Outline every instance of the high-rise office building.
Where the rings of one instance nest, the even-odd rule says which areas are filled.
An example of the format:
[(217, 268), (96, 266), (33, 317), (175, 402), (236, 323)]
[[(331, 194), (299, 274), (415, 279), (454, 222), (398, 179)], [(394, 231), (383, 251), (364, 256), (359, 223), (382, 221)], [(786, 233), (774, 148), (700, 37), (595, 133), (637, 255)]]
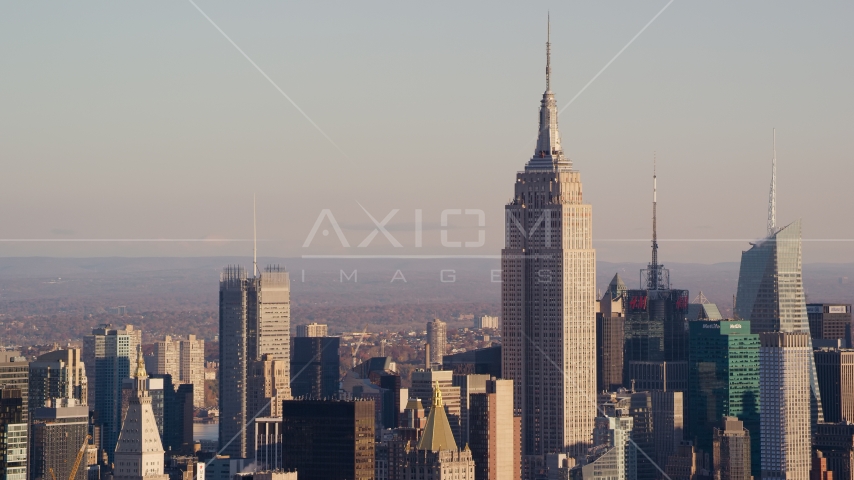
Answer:
[(749, 480), (753, 478), (751, 474), (751, 433), (745, 428), (743, 423), (735, 417), (725, 416), (722, 422), (722, 428), (714, 428), (712, 453), (713, 461), (713, 469), (716, 480)]
[(403, 472), (404, 476), (407, 480), (430, 480), (436, 478), (446, 478), (456, 480), (475, 480), (474, 462), (471, 451), (468, 446), (460, 450), (456, 443), (443, 407), (441, 389), (437, 387), (433, 393), (430, 412), (428, 416), (426, 425), (416, 448), (410, 449), (405, 456)]
[(810, 377), (807, 367), (812, 356), (811, 341), (808, 333), (779, 333), (760, 333), (760, 386), (761, 476), (762, 480), (808, 479), (811, 464)]
[(47, 405), (49, 400), (59, 398), (72, 398), (77, 400), (78, 404), (86, 405), (88, 400), (88, 380), (84, 364), (81, 360), (81, 349), (71, 348), (62, 350), (58, 350), (41, 355), (33, 362), (29, 363), (29, 410)]
[(502, 253), (502, 376), (514, 380), (514, 408), (522, 417), (522, 454), (531, 465), (548, 453), (565, 452), (572, 456), (584, 456), (590, 444), (595, 415), (596, 375), (595, 287), (596, 265), (592, 239), (592, 206), (583, 202), (581, 178), (562, 149), (558, 125), (558, 109), (554, 94), (550, 88), (550, 43), (547, 42), (546, 90), (541, 99), (537, 143), (533, 156), (516, 176), (513, 199), (505, 206), (505, 246)]
[(657, 176), (654, 171), (653, 181), (652, 261), (640, 273), (640, 289), (626, 291), (624, 298), (624, 310), (625, 314), (624, 333), (625, 342), (623, 383), (627, 387), (632, 387), (633, 383), (639, 388), (647, 390), (686, 390), (687, 384), (688, 339), (686, 325), (689, 302), (688, 290), (671, 289), (669, 271), (658, 260), (657, 227)]
[(261, 359), (253, 362), (250, 366), (247, 406), (250, 412), (254, 412), (253, 416), (260, 412), (260, 417), (280, 417), (281, 401), (290, 399), (289, 377), (284, 376), (288, 370), (285, 360), (274, 359), (266, 353)]
[(137, 363), (133, 377), (135, 383), (131, 396), (129, 406), (123, 420), (122, 426), (115, 452), (115, 459), (113, 471), (113, 480), (168, 480), (169, 476), (164, 474), (164, 451), (151, 403), (151, 399), (148, 389), (148, 376), (144, 364), (140, 348)]
[(815, 303), (806, 305), (809, 326), (812, 338), (818, 340), (833, 340), (844, 339), (844, 347), (854, 347), (851, 341), (851, 333), (852, 321), (851, 304), (837, 304)]
[(829, 423), (835, 423), (845, 421), (854, 422), (854, 349), (840, 349), (822, 348), (814, 352), (817, 374), (825, 421)]
[(147, 382), (148, 392), (151, 399), (152, 410), (159, 428), (162, 422), (163, 429), (159, 429), (164, 449), (168, 452), (178, 453), (179, 452), (190, 453), (193, 441), (194, 387), (191, 383), (174, 385), (171, 375), (159, 374), (151, 374)]
[(759, 335), (751, 333), (750, 321), (697, 321), (689, 323), (690, 350), (689, 361), (688, 419), (688, 439), (706, 453), (711, 453), (713, 440), (713, 429), (719, 426), (722, 417), (738, 417), (750, 433), (754, 477), (760, 476), (760, 462), (761, 444), (759, 411), (760, 407), (760, 346)]
[(501, 345), (472, 350), (444, 356), (442, 369), (452, 371), (458, 374), (484, 374), (498, 378), (502, 377)]
[[(411, 386), (408, 394), (410, 398), (429, 399), (434, 397), (436, 389), (441, 389), (443, 399), (442, 403), (455, 438), (461, 438), (461, 419), (462, 415), (461, 406), (461, 388), (453, 383), (453, 372), (444, 370), (417, 370), (411, 373)], [(424, 401), (425, 414), (429, 414), (432, 403)]]
[(296, 337), (324, 337), (328, 336), (328, 326), (325, 324), (320, 324), (313, 322), (309, 324), (302, 324), (296, 326)]
[(672, 391), (652, 391), (652, 397), (653, 439), (655, 456), (653, 458), (660, 468), (666, 465), (668, 459), (676, 450), (684, 438), (685, 423), (684, 406), (684, 392)]
[(813, 450), (821, 451), (827, 461), (827, 469), (833, 473), (833, 480), (854, 480), (854, 423), (846, 422), (838, 423), (823, 423), (814, 427), (813, 442)]
[(122, 388), (124, 379), (129, 378), (138, 359), (138, 348), (141, 342), (141, 331), (128, 324), (123, 328), (116, 328), (109, 324), (103, 324), (92, 330), (91, 335), (84, 338), (83, 363), (88, 367), (87, 372), (89, 379), (89, 405), (94, 407), (101, 430), (101, 448), (107, 452), (108, 458), (112, 461), (121, 425)]
[(455, 374), (452, 381), (454, 386), (459, 387), (460, 391), (460, 420), (459, 437), (456, 438), (458, 444), (463, 445), (469, 443), (471, 396), (474, 394), (487, 392), (487, 383), (490, 379), (490, 376), (481, 374), (471, 374), (463, 375)]
[[(244, 427), (257, 412), (249, 411), (248, 398), (254, 394), (248, 391), (250, 369), (253, 361), (260, 360), (265, 353), (272, 359), (285, 361), (283, 378), (290, 378), (290, 286), (288, 274), (281, 266), (269, 266), (258, 276), (248, 279), (242, 267), (227, 267), (221, 276), (219, 301), (220, 375), (219, 389), (220, 409), (219, 437), (223, 453), (235, 458), (246, 458), (250, 457), (251, 435)], [(290, 398), (290, 392), (282, 392), (285, 398)]]
[(513, 416), (513, 395), (512, 380), (488, 379), (485, 385), (485, 392), (470, 395), (468, 417), (469, 433), (467, 442), (470, 447), (475, 466), (475, 480), (519, 480), (521, 475), (520, 454), (520, 417)]
[(292, 355), (290, 361), (290, 371), (294, 377), (290, 387), (292, 395), (297, 398), (330, 399), (338, 393), (340, 374), (339, 368), (340, 360), (339, 355), (340, 337), (312, 336), (294, 337)]
[(428, 362), (431, 368), (437, 368), (443, 364), (443, 357), (446, 353), (447, 337), (447, 323), (437, 318), (432, 321), (427, 323), (426, 332), (427, 330), (427, 345), (429, 345), (429, 357)]
[(27, 480), (28, 425), (24, 419), (24, 415), (26, 411), (24, 407), (21, 389), (10, 386), (0, 386), (0, 470), (3, 480)]
[[(743, 319), (750, 320), (752, 333), (778, 332), (789, 333), (806, 333), (810, 350), (812, 346), (806, 308), (802, 277), (801, 234), (800, 219), (779, 230), (775, 229), (765, 238), (755, 243), (749, 250), (742, 253), (735, 310), (736, 317)], [(820, 393), (816, 376), (814, 360), (811, 355), (804, 367), (810, 374), (811, 412), (813, 425), (823, 421)]]
[(88, 444), (87, 436), (89, 419), (88, 407), (79, 405), (78, 399), (59, 398), (50, 400), (48, 405), (33, 409), (32, 414), (30, 468), (30, 476), (34, 479), (62, 478), (61, 479), (87, 480), (87, 463), (81, 462), (74, 476), (70, 477), (75, 460), (81, 449), (85, 449)]
[(637, 449), (630, 443), (633, 420), (631, 416), (609, 416), (595, 418), (595, 428), (593, 433), (594, 445), (586, 464), (575, 467), (570, 473), (571, 478), (581, 480), (636, 480), (640, 478), (636, 469)]
[[(623, 386), (623, 370), (624, 330), (625, 318), (623, 314), (623, 300), (622, 295), (613, 298), (612, 287), (610, 287), (599, 300), (596, 318), (597, 391), (614, 391)], [(618, 282), (623, 283), (617, 273), (611, 283), (616, 290)]]
[(373, 479), (375, 472), (374, 430), (375, 408), (373, 401), (301, 400), (285, 400), (282, 407), (282, 465), (285, 470), (297, 470), (300, 480), (366, 480)]
[(26, 424), (28, 422), (29, 372), (29, 363), (25, 357), (20, 355), (19, 351), (0, 351), (0, 389), (9, 388), (19, 390), (23, 408), (23, 413), (22, 422)]
[(204, 407), (204, 339), (197, 339), (195, 335), (190, 334), (185, 338), (176, 338), (166, 335), (163, 340), (155, 342), (154, 346), (155, 368), (149, 373), (160, 375), (170, 375), (172, 380), (173, 384), (192, 384), (195, 397), (194, 406), (199, 407)]
[(600, 412), (601, 416), (612, 417), (631, 417), (630, 436), (632, 443), (632, 449), (638, 452), (634, 461), (637, 478), (655, 478), (658, 474), (653, 460), (658, 456), (655, 450), (655, 433), (659, 428), (655, 421), (652, 392), (632, 392), (622, 389), (618, 392), (604, 393), (599, 396)]

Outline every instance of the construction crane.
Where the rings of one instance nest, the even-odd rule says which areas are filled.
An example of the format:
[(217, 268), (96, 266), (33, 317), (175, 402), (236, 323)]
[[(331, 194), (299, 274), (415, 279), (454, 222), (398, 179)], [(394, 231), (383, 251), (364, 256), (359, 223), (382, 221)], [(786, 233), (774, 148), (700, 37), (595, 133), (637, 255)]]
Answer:
[(49, 473), (51, 477), (52, 480), (56, 480), (56, 477), (52, 468), (50, 466), (49, 468)]
[[(76, 457), (75, 462), (69, 474), (68, 480), (74, 480), (75, 477), (78, 470), (87, 446), (91, 436), (87, 434), (85, 439), (78, 452)], [(53, 480), (56, 480), (54, 476)], [(51, 474), (53, 475), (52, 469)]]

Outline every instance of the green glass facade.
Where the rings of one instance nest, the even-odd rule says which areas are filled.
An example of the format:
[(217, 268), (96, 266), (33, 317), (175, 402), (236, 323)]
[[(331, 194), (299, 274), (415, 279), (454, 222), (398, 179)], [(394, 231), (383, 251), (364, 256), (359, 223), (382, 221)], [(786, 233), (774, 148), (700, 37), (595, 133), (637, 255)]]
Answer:
[(689, 323), (688, 404), (687, 421), (688, 439), (695, 441), (698, 448), (710, 453), (712, 448), (713, 428), (720, 424), (722, 417), (727, 416), (738, 417), (750, 433), (751, 443), (751, 460), (754, 477), (760, 472), (759, 389), (759, 334), (751, 334), (750, 321), (698, 321)]

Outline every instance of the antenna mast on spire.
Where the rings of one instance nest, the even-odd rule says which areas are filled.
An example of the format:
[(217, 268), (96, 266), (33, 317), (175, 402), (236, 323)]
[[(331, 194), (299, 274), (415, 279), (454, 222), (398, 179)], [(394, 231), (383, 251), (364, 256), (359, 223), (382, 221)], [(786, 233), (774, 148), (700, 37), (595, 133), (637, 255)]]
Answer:
[(253, 276), (258, 277), (257, 258), (257, 234), (256, 211), (256, 201), (255, 194), (253, 194)]
[(652, 258), (647, 268), (641, 270), (641, 288), (645, 288), (648, 290), (670, 290), (669, 274), (669, 270), (660, 265), (658, 261), (657, 222), (657, 156), (654, 151), (653, 190), (653, 205), (652, 228)]
[(658, 248), (657, 241), (657, 175), (656, 171), (657, 163), (657, 159), (654, 151), (654, 164), (653, 187), (653, 216), (652, 221), (653, 225), (652, 232), (652, 261), (651, 265), (652, 269), (657, 269), (658, 263), (657, 252)]
[(768, 236), (772, 236), (776, 231), (776, 128), (772, 129), (773, 134), (772, 159), (772, 176), (769, 197), (768, 226), (767, 224), (768, 232)]
[(546, 45), (547, 49), (547, 54), (546, 77), (546, 83), (547, 91), (550, 91), (550, 76), (551, 72), (550, 63), (550, 11), (547, 17), (547, 41)]

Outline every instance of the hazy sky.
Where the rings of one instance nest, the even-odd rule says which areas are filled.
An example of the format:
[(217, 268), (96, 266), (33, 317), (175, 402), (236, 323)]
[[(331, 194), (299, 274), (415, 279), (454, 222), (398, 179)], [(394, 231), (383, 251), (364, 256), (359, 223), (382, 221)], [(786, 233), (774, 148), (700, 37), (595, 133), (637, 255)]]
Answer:
[[(532, 155), (544, 78), (546, 13), (551, 10), (553, 88), (562, 107), (667, 4), (662, 2), (370, 3), (198, 2), (199, 7), (341, 148), (336, 148), (189, 2), (5, 2), (0, 11), (0, 142), (4, 175), (0, 176), (0, 239), (249, 239), (252, 235), (252, 194), (257, 194), (258, 244), (264, 256), (340, 253), (497, 255), (503, 245), (503, 206), (512, 194), (515, 174)], [(658, 155), (660, 256), (664, 262), (736, 262), (749, 240), (765, 231), (773, 127), (777, 128), (779, 224), (802, 218), (805, 239), (854, 239), (852, 175), (854, 111), (854, 2), (692, 2), (676, 0), (559, 117), (564, 149), (582, 175), (585, 200), (594, 206), (594, 243), (601, 261), (646, 261), (649, 242), (618, 241), (650, 237), (652, 156)], [(1, 242), (0, 256), (250, 255), (250, 242)], [(445, 209), (481, 209), (485, 216), (485, 245), (478, 248), (440, 246), (441, 212)], [(853, 262), (854, 242), (804, 242), (804, 262)], [(478, 241), (477, 215), (448, 216), (448, 241)], [(302, 246), (323, 208), (332, 211), (351, 247), (345, 249), (325, 220), (309, 249)], [(398, 208), (388, 226), (400, 249), (379, 233), (366, 248), (357, 247), (374, 227), (360, 204), (379, 221)], [(423, 247), (415, 248), (415, 209), (422, 209)]]

